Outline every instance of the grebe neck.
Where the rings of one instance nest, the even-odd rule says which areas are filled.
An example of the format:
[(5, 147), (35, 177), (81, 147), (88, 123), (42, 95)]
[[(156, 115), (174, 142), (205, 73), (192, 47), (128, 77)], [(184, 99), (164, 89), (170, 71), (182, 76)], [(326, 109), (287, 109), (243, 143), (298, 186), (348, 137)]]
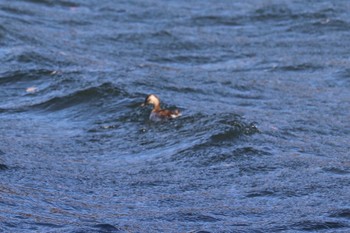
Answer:
[(161, 110), (159, 102), (158, 104), (154, 104), (154, 106), (152, 111), (160, 111)]

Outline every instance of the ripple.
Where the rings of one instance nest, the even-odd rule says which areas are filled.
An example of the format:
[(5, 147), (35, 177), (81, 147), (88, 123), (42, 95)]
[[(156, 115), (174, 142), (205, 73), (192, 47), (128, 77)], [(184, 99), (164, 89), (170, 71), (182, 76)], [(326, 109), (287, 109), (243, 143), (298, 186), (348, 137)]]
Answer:
[(254, 123), (246, 124), (242, 122), (237, 121), (235, 122), (229, 122), (229, 125), (232, 127), (222, 132), (218, 133), (211, 136), (211, 140), (214, 142), (222, 142), (227, 140), (231, 140), (235, 138), (237, 138), (241, 135), (251, 135), (259, 132), (259, 131)]
[(296, 230), (311, 231), (317, 231), (329, 229), (336, 229), (348, 227), (349, 225), (346, 224), (342, 222), (332, 221), (318, 221), (307, 220), (294, 224), (294, 226), (292, 228)]
[(335, 85), (342, 86), (350, 87), (350, 69), (345, 69), (347, 70), (341, 71), (339, 76), (337, 80), (333, 81), (333, 82), (337, 84)]
[(240, 18), (236, 17), (228, 16), (219, 16), (211, 15), (208, 15), (204, 16), (199, 16), (193, 17), (191, 21), (192, 21), (191, 25), (204, 26), (214, 26), (218, 25), (235, 26), (240, 25), (239, 20), (240, 22)]
[(265, 190), (261, 191), (257, 191), (248, 193), (247, 196), (248, 198), (263, 197), (268, 197), (277, 195), (274, 193), (276, 192)]
[(337, 175), (346, 175), (350, 174), (350, 169), (348, 168), (344, 168), (344, 169), (337, 167), (332, 167), (328, 168), (324, 168), (323, 170), (330, 173)]
[(110, 224), (97, 224), (92, 227), (100, 229), (99, 230), (99, 232), (119, 232), (122, 230)]
[(166, 217), (169, 221), (173, 221), (175, 220), (179, 221), (192, 222), (216, 222), (221, 220), (212, 216), (206, 215), (205, 215), (198, 213), (173, 213), (175, 214), (171, 214)]
[(292, 17), (293, 17), (292, 10), (288, 8), (288, 6), (284, 4), (274, 4), (268, 5), (268, 4), (256, 10), (255, 13), (254, 18), (257, 20), (275, 20), (288, 19)]
[(350, 220), (350, 209), (340, 209), (338, 210), (332, 211), (332, 213), (328, 216), (332, 217), (339, 218), (345, 218)]
[(317, 64), (307, 63), (303, 63), (301, 64), (297, 64), (281, 66), (274, 67), (273, 70), (290, 71), (313, 71), (320, 70), (324, 69), (324, 67)]
[(0, 162), (0, 170), (4, 170), (8, 169), (8, 166), (4, 165), (6, 164), (1, 164)]
[(350, 29), (350, 23), (342, 20), (335, 19), (331, 19), (325, 18), (327, 19), (321, 19), (316, 22), (308, 22), (297, 24), (299, 25), (292, 26), (287, 30), (290, 32), (300, 32), (310, 34), (328, 33), (334, 31), (332, 32), (341, 31), (349, 31)]
[(23, 17), (24, 15), (35, 16), (35, 14), (30, 10), (26, 9), (22, 7), (14, 6), (4, 6), (0, 7), (1, 10), (8, 13), (13, 14), (21, 15)]
[(157, 57), (149, 59), (150, 62), (163, 63), (170, 63), (189, 64), (195, 65), (202, 64), (207, 64), (214, 63), (220, 61), (220, 59), (210, 56), (187, 55), (186, 55), (180, 55), (176, 56), (162, 57)]
[(76, 3), (71, 1), (66, 0), (57, 2), (56, 1), (46, 0), (22, 0), (31, 3), (43, 5), (48, 6), (57, 6), (72, 7), (77, 7), (80, 5)]

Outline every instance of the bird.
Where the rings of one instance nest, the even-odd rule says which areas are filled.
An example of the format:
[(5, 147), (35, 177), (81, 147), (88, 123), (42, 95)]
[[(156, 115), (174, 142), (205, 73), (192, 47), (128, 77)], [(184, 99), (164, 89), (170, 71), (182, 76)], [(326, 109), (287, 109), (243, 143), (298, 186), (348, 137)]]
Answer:
[(161, 109), (160, 105), (160, 101), (158, 97), (157, 96), (153, 94), (149, 94), (145, 99), (144, 103), (140, 106), (153, 105), (153, 109), (149, 117), (150, 120), (153, 121), (159, 121), (169, 119), (177, 118), (177, 117), (181, 116), (181, 114), (178, 109), (175, 110)]

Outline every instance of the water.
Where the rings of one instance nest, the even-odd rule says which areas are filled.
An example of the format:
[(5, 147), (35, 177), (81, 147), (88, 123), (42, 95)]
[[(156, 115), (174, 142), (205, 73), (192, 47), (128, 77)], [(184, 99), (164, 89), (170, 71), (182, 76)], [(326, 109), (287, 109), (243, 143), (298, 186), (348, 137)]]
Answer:
[[(350, 120), (350, 39), (350, 4), (347, 0), (329, 1), (194, 1), (101, 1), (1, 0), (0, 5), (0, 177), (0, 232), (350, 232)], [(147, 120), (151, 109), (139, 107), (146, 95), (152, 93), (159, 95), (164, 107), (179, 108), (184, 116), (176, 120), (156, 123)]]

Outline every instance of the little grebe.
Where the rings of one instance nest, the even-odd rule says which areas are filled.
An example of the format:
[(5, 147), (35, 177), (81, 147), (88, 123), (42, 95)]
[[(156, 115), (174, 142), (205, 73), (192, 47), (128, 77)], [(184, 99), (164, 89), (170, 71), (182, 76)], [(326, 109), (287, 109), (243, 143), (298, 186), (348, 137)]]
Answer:
[(145, 102), (141, 105), (144, 106), (149, 104), (153, 105), (153, 109), (150, 115), (150, 120), (155, 121), (160, 121), (160, 120), (176, 118), (182, 115), (181, 114), (178, 109), (174, 110), (161, 109), (160, 105), (160, 101), (158, 97), (155, 95), (151, 94), (146, 97)]

